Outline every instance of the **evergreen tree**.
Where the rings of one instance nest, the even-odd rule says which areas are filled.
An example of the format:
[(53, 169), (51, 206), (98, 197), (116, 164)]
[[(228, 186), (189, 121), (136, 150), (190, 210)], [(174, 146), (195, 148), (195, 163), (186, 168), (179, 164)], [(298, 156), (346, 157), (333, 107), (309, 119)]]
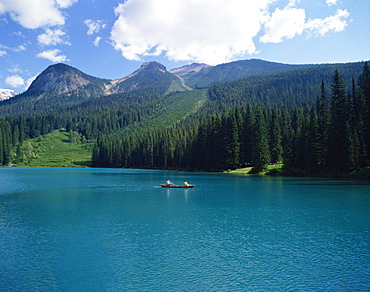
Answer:
[(331, 104), (331, 120), (329, 149), (330, 163), (333, 171), (343, 173), (351, 171), (354, 167), (352, 157), (350, 142), (349, 115), (349, 104), (346, 95), (345, 85), (343, 79), (338, 70), (336, 70), (333, 77)]
[(259, 172), (265, 170), (266, 165), (270, 163), (271, 158), (269, 150), (268, 137), (268, 131), (264, 115), (261, 106), (257, 105), (255, 109), (255, 122), (253, 142), (252, 164), (254, 168), (254, 171)]
[(282, 158), (282, 150), (283, 152), (281, 141), (282, 141), (282, 137), (280, 125), (279, 121), (278, 112), (275, 108), (271, 111), (270, 126), (270, 134), (269, 145), (271, 156), (271, 162), (276, 163), (277, 163), (281, 162)]
[(252, 160), (253, 138), (254, 136), (254, 117), (252, 109), (250, 105), (251, 104), (248, 104), (246, 109), (243, 113), (242, 123), (241, 136), (241, 143), (240, 147), (241, 163), (248, 164), (250, 164)]
[(366, 61), (363, 71), (360, 75), (358, 84), (359, 86), (359, 102), (365, 104), (363, 113), (364, 117), (363, 118), (364, 122), (363, 131), (363, 135), (365, 139), (365, 160), (364, 164), (369, 165), (370, 163), (370, 65)]
[(322, 80), (321, 85), (321, 95), (317, 103), (318, 128), (319, 130), (319, 147), (320, 151), (319, 162), (321, 170), (328, 169), (329, 165), (328, 149), (329, 137), (330, 117), (329, 106), (326, 91), (326, 86), (324, 80)]
[(227, 156), (225, 167), (227, 169), (233, 169), (237, 168), (240, 164), (240, 156), (239, 158), (240, 153), (239, 132), (239, 126), (237, 121), (239, 120), (237, 117), (238, 113), (239, 112), (235, 111), (231, 113), (231, 114), (227, 119), (228, 129), (226, 137), (227, 141), (226, 140)]
[(354, 77), (352, 77), (352, 88), (350, 100), (351, 105), (350, 108), (351, 112), (350, 113), (351, 138), (352, 140), (353, 154), (355, 169), (358, 170), (365, 165), (366, 159), (366, 140), (364, 134), (366, 131), (365, 121), (366, 115), (366, 104), (364, 99), (362, 95), (358, 93), (357, 88), (356, 82)]

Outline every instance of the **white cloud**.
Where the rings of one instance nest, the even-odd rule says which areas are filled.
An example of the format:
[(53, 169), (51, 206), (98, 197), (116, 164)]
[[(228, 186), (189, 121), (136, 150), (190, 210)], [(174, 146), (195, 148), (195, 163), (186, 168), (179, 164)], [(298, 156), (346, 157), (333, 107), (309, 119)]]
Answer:
[(25, 89), (27, 90), (34, 80), (37, 78), (38, 74), (34, 76), (27, 79), (25, 83)]
[(319, 34), (321, 36), (325, 36), (328, 32), (332, 31), (337, 32), (343, 31), (347, 25), (347, 21), (344, 19), (349, 16), (349, 12), (346, 10), (338, 9), (336, 15), (332, 16), (329, 16), (324, 19), (317, 19), (309, 20), (305, 26), (306, 29), (310, 30), (315, 33)]
[(260, 41), (264, 43), (277, 43), (282, 42), (283, 38), (292, 39), (296, 34), (301, 35), (303, 31), (305, 22), (305, 10), (303, 9), (289, 8), (287, 7), (281, 10), (278, 7), (275, 11), (271, 16), (265, 25), (266, 34), (261, 37)]
[(326, 0), (327, 5), (329, 6), (337, 4), (338, 0)]
[(0, 44), (0, 50), (1, 48), (3, 53), (4, 51), (6, 55), (7, 51), (5, 50), (8, 50), (16, 52), (25, 51), (26, 49), (27, 48), (23, 45), (19, 45), (18, 47), (11, 47)]
[(94, 41), (93, 43), (95, 46), (99, 46), (99, 43), (102, 38), (103, 37), (97, 36)]
[(129, 0), (115, 8), (115, 13), (118, 18), (114, 24), (111, 33), (114, 49), (121, 51), (123, 56), (128, 59), (138, 60), (143, 56), (165, 53), (167, 57), (173, 60), (192, 60), (215, 64), (231, 60), (237, 56), (246, 53), (252, 54), (257, 52), (252, 38), (256, 36), (266, 15), (266, 8), (275, 0), (262, 0), (258, 1), (246, 0), (186, 0)]
[(8, 53), (4, 50), (0, 50), (0, 57), (5, 55)]
[(71, 6), (79, 0), (56, 0), (57, 3), (59, 7), (63, 9), (67, 8)]
[(65, 23), (65, 19), (60, 9), (66, 9), (78, 0), (9, 0), (8, 0), (1, 0), (0, 5), (0, 14), (9, 13), (10, 17), (15, 21), (20, 23), (23, 27), (31, 29), (36, 29), (45, 26), (49, 26), (62, 25)]
[(70, 45), (70, 42), (66, 39), (65, 34), (65, 32), (64, 32), (59, 29), (55, 30), (54, 31), (50, 29), (46, 29), (45, 33), (44, 34), (40, 34), (37, 39), (38, 39), (39, 44), (44, 45), (50, 45), (65, 44)]
[[(123, 58), (134, 60), (139, 60), (146, 56), (158, 56), (163, 54), (168, 58), (175, 61), (191, 61), (208, 63), (212, 65), (230, 61), (242, 55), (259, 53), (254, 42), (259, 41), (263, 43), (278, 43), (287, 39), (291, 39), (306, 32), (314, 33), (323, 36), (329, 32), (338, 32), (344, 29), (347, 24), (345, 19), (350, 14), (345, 10), (338, 10), (337, 14), (323, 19), (306, 20), (306, 11), (299, 0), (280, 1), (276, 0), (212, 0), (127, 0), (114, 10), (117, 18), (112, 28), (110, 37), (114, 48), (122, 53)], [(328, 5), (336, 4), (338, 0), (326, 0)], [(85, 22), (89, 27), (88, 33), (92, 34), (96, 31)], [(256, 38), (260, 33), (262, 37)]]
[(13, 51), (18, 52), (27, 50), (25, 49), (27, 48), (23, 45), (19, 45), (19, 46), (13, 49)]
[(55, 50), (47, 50), (40, 53), (36, 55), (36, 57), (41, 58), (47, 59), (53, 62), (58, 62), (69, 61), (65, 55), (59, 55), (60, 52), (62, 52), (58, 49), (53, 49)]
[(20, 37), (25, 38), (25, 37), (21, 31), (16, 31), (18, 32), (14, 32), (10, 35), (14, 35)]
[(11, 86), (15, 88), (18, 87), (23, 86), (25, 82), (23, 78), (18, 75), (11, 75), (13, 76), (8, 76), (5, 80), (6, 83)]
[(9, 68), (6, 70), (12, 73), (21, 73), (22, 71), (22, 70), (17, 63), (16, 65), (12, 65), (12, 68)]
[(93, 35), (91, 34), (97, 33), (102, 29), (106, 27), (106, 24), (102, 23), (102, 21), (101, 20), (97, 20), (95, 21), (91, 19), (88, 19), (84, 21), (84, 24), (88, 27), (88, 31), (87, 34), (89, 35)]

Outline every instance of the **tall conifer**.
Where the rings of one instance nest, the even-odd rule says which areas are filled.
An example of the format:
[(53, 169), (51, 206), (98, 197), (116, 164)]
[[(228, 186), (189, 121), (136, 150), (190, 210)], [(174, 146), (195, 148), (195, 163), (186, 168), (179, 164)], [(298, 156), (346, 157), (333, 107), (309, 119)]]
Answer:
[(364, 118), (364, 134), (363, 134), (365, 138), (365, 152), (366, 150), (365, 157), (365, 164), (368, 165), (370, 164), (370, 66), (367, 61), (365, 64), (363, 71), (360, 76), (359, 79), (359, 97), (365, 105)]
[(349, 172), (353, 167), (353, 162), (350, 144), (349, 119), (349, 105), (346, 93), (344, 81), (338, 70), (336, 70), (333, 77), (331, 104), (331, 120), (329, 149), (330, 163), (333, 171), (340, 172), (340, 173)]
[(318, 129), (319, 127), (319, 138), (318, 145), (320, 150), (319, 163), (321, 169), (327, 169), (329, 165), (328, 148), (329, 136), (329, 132), (330, 116), (329, 107), (326, 90), (326, 85), (323, 79), (321, 85), (321, 95), (317, 103)]
[(258, 172), (263, 171), (268, 163), (270, 163), (271, 158), (269, 150), (268, 137), (268, 131), (264, 115), (261, 106), (257, 105), (255, 109), (255, 121), (253, 145), (252, 162), (255, 171)]

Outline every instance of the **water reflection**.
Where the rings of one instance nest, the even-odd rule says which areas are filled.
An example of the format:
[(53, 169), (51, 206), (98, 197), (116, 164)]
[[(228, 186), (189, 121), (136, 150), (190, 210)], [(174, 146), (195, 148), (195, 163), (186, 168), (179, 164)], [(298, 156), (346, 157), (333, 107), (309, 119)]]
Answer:
[(185, 189), (187, 188), (181, 189), (174, 189), (166, 188), (167, 200), (169, 201), (171, 197), (171, 195), (174, 196), (183, 196), (185, 198), (185, 202), (188, 203), (189, 197), (189, 192), (193, 191), (190, 189)]

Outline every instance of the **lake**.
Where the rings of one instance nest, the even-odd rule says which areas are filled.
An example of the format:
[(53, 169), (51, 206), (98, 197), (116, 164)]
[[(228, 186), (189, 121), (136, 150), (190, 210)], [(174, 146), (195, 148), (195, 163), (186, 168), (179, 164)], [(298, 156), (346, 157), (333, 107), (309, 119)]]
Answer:
[[(120, 169), (54, 168), (4, 168), (0, 169), (0, 291), (370, 291), (370, 182), (362, 181), (271, 177), (148, 170)], [(180, 185), (186, 180), (197, 186), (193, 189), (166, 189), (158, 186), (167, 179)]]

